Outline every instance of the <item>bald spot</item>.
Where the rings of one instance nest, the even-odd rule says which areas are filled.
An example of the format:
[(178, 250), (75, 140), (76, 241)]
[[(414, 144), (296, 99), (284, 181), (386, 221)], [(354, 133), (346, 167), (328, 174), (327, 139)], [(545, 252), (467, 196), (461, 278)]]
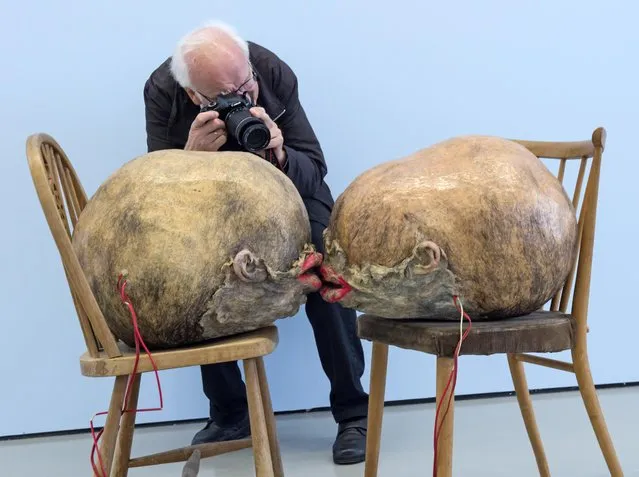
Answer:
[(233, 39), (224, 32), (210, 28), (200, 30), (194, 33), (195, 37), (206, 40), (201, 45), (186, 54), (186, 61), (193, 86), (200, 92), (208, 96), (213, 96), (221, 92), (233, 90), (240, 86), (247, 79), (249, 71), (246, 58), (242, 49), (237, 45)]

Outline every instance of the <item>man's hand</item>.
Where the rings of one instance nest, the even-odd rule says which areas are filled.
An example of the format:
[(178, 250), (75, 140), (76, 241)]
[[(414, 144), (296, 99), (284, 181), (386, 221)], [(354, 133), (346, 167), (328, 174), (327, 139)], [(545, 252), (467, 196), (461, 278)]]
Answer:
[(227, 134), (224, 122), (220, 120), (216, 111), (208, 111), (199, 114), (192, 123), (187, 142), (184, 150), (205, 151), (213, 152), (216, 151), (227, 142)]
[(279, 164), (283, 167), (286, 161), (286, 154), (283, 148), (284, 143), (284, 139), (281, 131), (275, 122), (273, 121), (262, 107), (255, 107), (250, 110), (252, 115), (264, 121), (270, 132), (271, 140), (265, 149), (273, 149), (273, 152)]

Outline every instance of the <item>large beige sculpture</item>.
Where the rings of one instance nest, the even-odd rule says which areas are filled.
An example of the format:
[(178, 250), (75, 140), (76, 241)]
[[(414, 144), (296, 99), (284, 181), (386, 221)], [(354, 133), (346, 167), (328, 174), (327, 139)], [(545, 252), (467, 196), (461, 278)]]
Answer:
[(312, 247), (309, 219), (302, 200), (291, 181), (268, 162), (252, 154), (239, 152), (206, 153), (171, 150), (146, 154), (124, 165), (102, 184), (81, 214), (73, 236), (73, 245), (85, 274), (113, 333), (129, 345), (134, 343), (131, 314), (120, 298), (117, 287), (118, 277), (123, 273), (127, 280), (126, 293), (130, 298), (137, 314), (141, 333), (147, 345), (155, 348), (189, 344), (259, 328), (296, 313), (306, 299), (306, 294), (319, 289), (321, 282), (310, 270), (322, 260)]
[(459, 296), (465, 309), (474, 319), (501, 318), (529, 313), (542, 307), (561, 286), (567, 277), (577, 249), (577, 225), (574, 209), (562, 186), (539, 159), (518, 143), (494, 137), (466, 136), (451, 139), (419, 151), (408, 157), (379, 165), (357, 177), (337, 200), (325, 237), (326, 253), (322, 273), (328, 284), (321, 290), (325, 300), (387, 318), (417, 318), (460, 319), (453, 297)]

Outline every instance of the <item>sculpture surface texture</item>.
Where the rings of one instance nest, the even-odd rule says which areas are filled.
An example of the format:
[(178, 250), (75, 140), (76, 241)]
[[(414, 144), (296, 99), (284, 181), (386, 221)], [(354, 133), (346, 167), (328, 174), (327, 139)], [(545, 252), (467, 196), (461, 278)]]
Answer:
[(322, 272), (325, 283), (321, 292), (324, 299), (385, 318), (423, 318), (449, 320), (461, 318), (454, 297), (459, 296), (465, 310), (474, 319), (496, 319), (522, 315), (538, 310), (560, 289), (569, 274), (577, 253), (578, 228), (574, 208), (561, 184), (540, 159), (516, 142), (489, 136), (463, 136), (446, 140), (401, 159), (380, 164), (357, 177), (338, 198), (324, 238), (326, 250)]
[(268, 162), (252, 154), (240, 152), (200, 152), (168, 150), (145, 154), (123, 165), (102, 184), (83, 210), (73, 234), (73, 245), (92, 291), (114, 335), (129, 345), (134, 345), (134, 331), (130, 310), (124, 305), (118, 290), (118, 277), (126, 278), (126, 292), (136, 312), (141, 335), (149, 347), (159, 348), (190, 344), (261, 328), (281, 318), (293, 316), (306, 300), (306, 294), (319, 289), (322, 282), (312, 271), (321, 261), (311, 242), (309, 219), (301, 197), (290, 180)]

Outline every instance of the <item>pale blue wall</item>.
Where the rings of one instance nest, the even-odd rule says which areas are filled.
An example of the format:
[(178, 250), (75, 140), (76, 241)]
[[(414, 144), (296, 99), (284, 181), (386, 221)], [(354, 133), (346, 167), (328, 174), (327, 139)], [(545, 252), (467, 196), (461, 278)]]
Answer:
[[(169, 55), (178, 36), (206, 19), (217, 16), (237, 25), (242, 34), (278, 52), (299, 74), (301, 99), (325, 149), (330, 171), (328, 179), (336, 195), (364, 169), (457, 134), (476, 133), (556, 140), (588, 138), (594, 128), (603, 124), (610, 133), (603, 169), (593, 290), (590, 347), (595, 381), (601, 383), (639, 380), (634, 349), (639, 326), (632, 308), (637, 287), (637, 214), (639, 165), (636, 152), (639, 33), (634, 33), (639, 9), (634, 2), (557, 1), (515, 2), (504, 0), (431, 2), (399, 0), (393, 2), (281, 1), (260, 2), (164, 1), (47, 1), (4, 2), (0, 22), (1, 63), (0, 90), (1, 199), (5, 226), (0, 237), (2, 325), (0, 332), (0, 435), (84, 428), (95, 411), (106, 409), (109, 381), (82, 378), (78, 362), (83, 343), (57, 253), (36, 198), (25, 159), (24, 142), (28, 134), (44, 130), (57, 138), (70, 155), (89, 194), (117, 167), (145, 150), (142, 86), (149, 72)], [(311, 330), (304, 316), (281, 323), (281, 346), (267, 361), (276, 411), (328, 405), (328, 386), (316, 356)], [(434, 395), (433, 358), (393, 349), (389, 360), (388, 399), (422, 398)], [(197, 369), (163, 373), (166, 411), (140, 417), (141, 421), (203, 417), (206, 411)], [(462, 359), (458, 393), (472, 393), (511, 390), (511, 383), (503, 357)], [(571, 376), (538, 369), (529, 371), (531, 387), (572, 386)], [(157, 403), (152, 378), (143, 379), (142, 406)]]

